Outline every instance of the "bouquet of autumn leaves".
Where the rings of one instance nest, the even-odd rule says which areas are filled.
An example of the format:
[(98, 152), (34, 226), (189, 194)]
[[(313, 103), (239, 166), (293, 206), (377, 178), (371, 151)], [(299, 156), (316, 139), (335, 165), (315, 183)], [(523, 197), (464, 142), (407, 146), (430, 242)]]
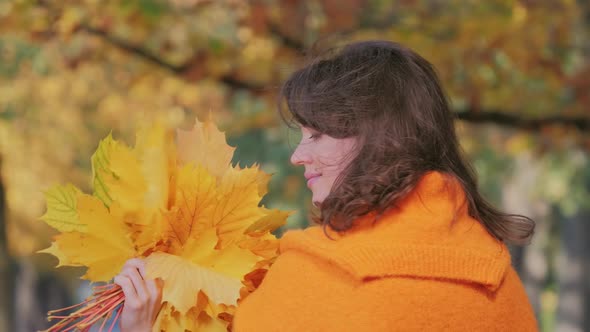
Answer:
[[(47, 211), (42, 219), (60, 232), (50, 247), (42, 251), (57, 256), (60, 266), (86, 266), (88, 271), (82, 278), (95, 282), (108, 281), (118, 274), (128, 258), (145, 257), (147, 277), (164, 279), (162, 303), (153, 331), (226, 331), (238, 301), (254, 290), (277, 253), (278, 241), (270, 232), (283, 225), (290, 212), (268, 209), (258, 204), (265, 194), (270, 177), (257, 167), (243, 168), (230, 165), (234, 149), (226, 144), (225, 135), (210, 122), (197, 122), (191, 131), (176, 130), (176, 134), (159, 124), (137, 130), (135, 147), (131, 148), (109, 136), (102, 140), (92, 158), (93, 194), (85, 194), (72, 185), (56, 186), (46, 191)], [(122, 309), (124, 295), (118, 285), (111, 283), (95, 287), (93, 295), (77, 306), (78, 310), (68, 315), (58, 315), (66, 309), (50, 311), (49, 318), (59, 320), (49, 331), (87, 330), (102, 319), (101, 331), (110, 317), (112, 329)]]

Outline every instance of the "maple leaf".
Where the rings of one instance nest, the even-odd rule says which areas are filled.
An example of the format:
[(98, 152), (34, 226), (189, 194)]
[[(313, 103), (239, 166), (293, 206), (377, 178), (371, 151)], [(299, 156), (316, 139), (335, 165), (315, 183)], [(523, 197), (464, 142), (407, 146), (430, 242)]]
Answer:
[(201, 166), (195, 166), (191, 164), (183, 166), (178, 173), (176, 188), (176, 200), (177, 205), (166, 215), (168, 221), (167, 225), (172, 243), (179, 251), (189, 238), (200, 232), (207, 227), (212, 227), (211, 223), (213, 210), (217, 201), (216, 179), (208, 170)]
[(77, 209), (77, 196), (82, 193), (77, 188), (70, 184), (63, 186), (55, 186), (45, 192), (45, 196), (47, 204), (47, 212), (40, 218), (54, 228), (62, 232), (85, 230), (87, 226), (86, 224), (80, 221)]
[(115, 206), (111, 206), (112, 214), (98, 198), (80, 193), (77, 197), (77, 209), (80, 220), (84, 220), (87, 226), (84, 231), (75, 231), (58, 234), (50, 247), (39, 252), (54, 254), (59, 260), (58, 266), (88, 266), (87, 273), (82, 277), (93, 281), (108, 281), (121, 270), (124, 262), (135, 255), (134, 245), (128, 235), (129, 231), (122, 221), (122, 212)]
[[(218, 239), (215, 228), (210, 228), (203, 231), (198, 238), (191, 238), (180, 255), (182, 257), (193, 263), (216, 272), (233, 278), (238, 281), (246, 274), (251, 271), (255, 264), (262, 259), (249, 250), (244, 250), (235, 244), (229, 245), (221, 249), (215, 249)], [(206, 291), (205, 293), (216, 303), (221, 303), (216, 301)]]
[(203, 293), (199, 293), (197, 302), (198, 304), (190, 309), (187, 314), (183, 315), (176, 311), (172, 305), (166, 302), (162, 306), (160, 313), (157, 317), (152, 329), (153, 332), (170, 331), (188, 331), (211, 332), (224, 332), (228, 330), (227, 326), (227, 322), (217, 317), (223, 313), (224, 307), (220, 306), (214, 306), (210, 305), (207, 298)]
[(170, 179), (175, 171), (176, 167), (175, 162), (174, 136), (172, 131), (166, 129), (163, 125), (157, 123), (151, 126), (145, 125), (138, 130), (136, 137), (135, 151), (139, 160), (145, 184), (144, 208), (163, 209), (168, 208), (168, 202), (170, 187), (171, 186)]
[(235, 148), (227, 145), (225, 135), (217, 129), (211, 120), (203, 122), (196, 121), (193, 129), (189, 131), (181, 130), (177, 130), (178, 156), (180, 162), (185, 164), (191, 162), (197, 165), (201, 165), (207, 169), (217, 177), (221, 177), (231, 164), (231, 162)]
[(251, 272), (244, 276), (243, 282), (244, 286), (240, 291), (240, 298), (238, 302), (239, 303), (244, 300), (247, 296), (257, 289), (266, 275), (269, 266), (264, 267), (260, 267), (255, 269)]
[[(256, 183), (258, 183), (258, 194), (261, 198), (262, 197), (266, 195), (268, 191), (268, 184), (271, 178), (271, 174), (268, 174), (262, 171), (258, 171), (256, 174)], [(257, 167), (256, 164), (255, 167)]]
[(145, 185), (145, 191), (143, 195), (143, 204), (141, 210), (128, 212), (124, 221), (134, 226), (133, 239), (140, 252), (148, 251), (159, 243), (166, 241), (166, 218), (162, 215), (173, 203), (175, 195), (170, 195), (175, 189), (176, 161), (173, 132), (157, 122), (154, 126), (142, 126), (138, 131), (136, 137), (136, 144), (134, 150), (139, 162)]
[(287, 217), (293, 213), (289, 211), (273, 210), (268, 210), (264, 216), (250, 225), (244, 230), (244, 234), (252, 235), (254, 236), (266, 234), (275, 230), (280, 227), (284, 225)]
[[(124, 220), (130, 227), (131, 231), (130, 235), (136, 247), (137, 252), (145, 256), (157, 249), (168, 251), (168, 245), (169, 232), (166, 231), (168, 227), (167, 223), (167, 219), (165, 215), (161, 213), (144, 213), (132, 214), (126, 214)], [(142, 222), (135, 221), (137, 220), (142, 220)]]
[(263, 207), (256, 206), (262, 197), (254, 192), (259, 184), (260, 177), (251, 177), (251, 173), (260, 172), (257, 168), (251, 168), (246, 170), (232, 171), (228, 171), (223, 179), (228, 181), (221, 184), (220, 189), (225, 200), (217, 206), (213, 220), (217, 229), (217, 234), (219, 237), (218, 248), (222, 248), (227, 245), (237, 241), (245, 239), (244, 234), (255, 236), (259, 236), (272, 231), (285, 224), (285, 220), (292, 213), (276, 210), (269, 210)]
[(195, 303), (195, 296), (201, 291), (208, 297), (213, 304), (236, 304), (243, 276), (252, 270), (256, 263), (262, 259), (249, 250), (245, 250), (235, 245), (229, 246), (221, 250), (215, 250), (217, 239), (215, 228), (209, 228), (201, 233), (198, 239), (190, 238), (180, 257), (174, 255), (159, 253), (153, 253), (146, 260), (148, 276), (162, 278), (165, 282), (163, 293), (163, 300), (172, 304), (181, 314), (185, 314)]
[(242, 248), (249, 250), (256, 255), (266, 259), (273, 258), (278, 254), (279, 244), (274, 235), (269, 233), (261, 236), (247, 236), (243, 238), (236, 241), (236, 245)]
[(112, 146), (117, 143), (113, 139), (110, 132), (107, 137), (100, 141), (97, 149), (91, 158), (92, 174), (92, 183), (94, 191), (94, 195), (100, 199), (104, 204), (108, 206), (112, 203), (112, 199), (109, 194), (108, 189), (104, 180), (105, 176), (110, 176), (109, 165), (110, 153), (113, 147)]
[(263, 210), (257, 207), (262, 197), (259, 194), (259, 186), (257, 174), (259, 171), (256, 167), (243, 169), (231, 168), (226, 171), (221, 180), (218, 190), (224, 199), (217, 204), (212, 221), (217, 228), (219, 239), (219, 247), (223, 247), (242, 235), (244, 230), (252, 223), (264, 216)]
[[(266, 208), (258, 204), (266, 193), (270, 176), (255, 166), (248, 168), (232, 167), (231, 160), (234, 149), (225, 143), (225, 136), (209, 122), (202, 124), (197, 122), (191, 131), (178, 133), (178, 146), (174, 146), (173, 133), (161, 124), (139, 128), (136, 138), (136, 145), (132, 148), (113, 139), (110, 134), (102, 140), (92, 158), (94, 196), (84, 194), (72, 186), (55, 187), (46, 192), (48, 208), (42, 219), (60, 231), (50, 247), (42, 251), (58, 257), (58, 265), (85, 266), (89, 269), (83, 277), (95, 282), (108, 280), (118, 273), (126, 260), (132, 257), (145, 257), (149, 278), (162, 278), (165, 282), (163, 292), (163, 306), (158, 316), (154, 330), (225, 331), (231, 323), (235, 307), (245, 285), (248, 294), (258, 283), (243, 283), (244, 276), (255, 270), (266, 270), (277, 256), (278, 242), (271, 232), (282, 225), (290, 213)], [(101, 315), (119, 313), (121, 309), (114, 309), (125, 300), (120, 287), (111, 285), (95, 291), (96, 297), (75, 314), (61, 319), (55, 331), (67, 327), (85, 328), (88, 322), (96, 322)], [(86, 317), (77, 322), (78, 317)]]
[(187, 313), (189, 309), (195, 305), (197, 293), (202, 290), (215, 303), (236, 303), (239, 296), (239, 291), (241, 287), (241, 283), (239, 279), (233, 278), (195, 264), (184, 258), (174, 255), (158, 252), (154, 252), (146, 260), (146, 270), (149, 278), (160, 278), (165, 281), (163, 290), (162, 301), (168, 302), (183, 315)]
[[(290, 211), (272, 210), (268, 210), (267, 215), (266, 215), (250, 225), (244, 230), (244, 234), (247, 235), (237, 239), (236, 243), (240, 248), (244, 248), (249, 250), (257, 256), (267, 259), (272, 259), (278, 255), (279, 244), (275, 236), (270, 233), (285, 224), (287, 218), (291, 213)], [(258, 262), (257, 267), (261, 267), (260, 262)]]
[(93, 184), (95, 191), (95, 195), (108, 206), (114, 201), (118, 203), (125, 211), (135, 211), (140, 210), (144, 202), (144, 198), (146, 190), (146, 184), (142, 172), (140, 163), (135, 152), (125, 145), (112, 139), (110, 134), (100, 142), (96, 152), (92, 157), (93, 177)]

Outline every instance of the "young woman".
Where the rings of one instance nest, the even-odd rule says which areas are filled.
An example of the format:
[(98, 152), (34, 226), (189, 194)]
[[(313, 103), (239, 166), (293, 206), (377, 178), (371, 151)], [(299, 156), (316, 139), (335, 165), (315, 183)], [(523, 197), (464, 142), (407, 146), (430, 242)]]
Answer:
[[(280, 255), (257, 290), (239, 305), (234, 321), (235, 331), (537, 331), (534, 315), (520, 280), (512, 267), (506, 243), (526, 244), (533, 234), (534, 222), (526, 217), (503, 213), (492, 206), (480, 196), (472, 169), (463, 158), (455, 132), (452, 113), (432, 65), (410, 49), (389, 41), (367, 41), (350, 44), (323, 54), (295, 73), (286, 81), (281, 92), (286, 104), (283, 114), (288, 123), (298, 125), (303, 136), (291, 159), (293, 164), (305, 167), (305, 176), (315, 204), (320, 212), (315, 218), (320, 225), (303, 230), (287, 232), (280, 241)], [(141, 279), (141, 261), (131, 260), (115, 281), (123, 287), (129, 306), (123, 311), (122, 330), (154, 318), (157, 309), (150, 300), (159, 296), (155, 282)]]

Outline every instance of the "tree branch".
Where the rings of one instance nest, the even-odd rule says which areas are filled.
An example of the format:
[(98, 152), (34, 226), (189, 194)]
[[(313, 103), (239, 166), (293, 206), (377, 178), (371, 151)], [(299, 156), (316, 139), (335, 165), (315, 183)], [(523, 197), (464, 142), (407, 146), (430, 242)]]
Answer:
[(457, 119), (472, 123), (489, 123), (503, 126), (535, 131), (539, 130), (543, 127), (551, 125), (571, 126), (583, 131), (590, 129), (590, 118), (575, 117), (552, 116), (541, 118), (525, 118), (495, 110), (481, 111), (462, 110), (455, 113)]
[(100, 37), (110, 44), (126, 52), (137, 56), (146, 60), (151, 63), (176, 73), (181, 73), (185, 68), (184, 64), (179, 66), (169, 63), (137, 45), (133, 45), (127, 41), (115, 36), (109, 34), (103, 30), (95, 28), (85, 24), (80, 25), (81, 30), (93, 35)]
[[(191, 60), (184, 64), (176, 65), (168, 62), (140, 46), (135, 45), (124, 39), (114, 36), (103, 30), (95, 28), (85, 24), (80, 25), (81, 30), (101, 38), (108, 43), (117, 48), (132, 55), (139, 57), (157, 66), (161, 67), (178, 75), (184, 74), (193, 65)], [(226, 75), (221, 78), (222, 82), (234, 89), (246, 89), (256, 91), (264, 90), (264, 87), (250, 82), (237, 80), (231, 75)]]
[(269, 32), (281, 41), (282, 45), (286, 47), (294, 50), (300, 53), (304, 51), (305, 45), (299, 40), (293, 38), (287, 35), (282, 32), (277, 24), (273, 23), (269, 23)]
[[(498, 110), (477, 111), (471, 110), (463, 110), (455, 113), (457, 119), (467, 122), (474, 123), (488, 123), (521, 129), (537, 131), (545, 126), (554, 125), (571, 126), (583, 131), (590, 130), (590, 118), (577, 118), (558, 116), (554, 116), (543, 118), (529, 119), (510, 114), (505, 113)], [(112, 45), (122, 50), (168, 70), (176, 74), (181, 75), (190, 68), (191, 63), (180, 65), (171, 64), (153, 54), (141, 47), (130, 43), (120, 38), (113, 36), (102, 30), (91, 27), (87, 25), (82, 25), (81, 29), (89, 33), (100, 37)], [(226, 75), (220, 79), (225, 84), (235, 89), (243, 89), (250, 90), (256, 93), (265, 90), (265, 87), (245, 81), (241, 81), (230, 75)], [(290, 47), (301, 49), (302, 45), (295, 41), (286, 39), (286, 36), (282, 36), (282, 41), (289, 44)]]
[(221, 78), (222, 82), (227, 85), (235, 89), (241, 89), (250, 90), (255, 93), (270, 89), (272, 87), (257, 84), (250, 82), (245, 81), (241, 81), (237, 79), (231, 75), (226, 75)]

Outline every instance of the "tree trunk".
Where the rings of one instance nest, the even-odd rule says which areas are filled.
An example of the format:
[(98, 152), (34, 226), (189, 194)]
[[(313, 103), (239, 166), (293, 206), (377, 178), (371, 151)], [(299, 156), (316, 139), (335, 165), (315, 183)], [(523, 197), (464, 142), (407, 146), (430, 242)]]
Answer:
[(1, 165), (2, 160), (0, 156), (0, 331), (14, 331), (14, 326), (13, 322), (14, 316), (14, 283), (13, 285), (14, 279), (13, 262), (8, 249), (6, 230), (7, 217), (5, 192), (2, 180)]
[(524, 153), (515, 159), (514, 169), (510, 180), (503, 186), (502, 205), (507, 212), (528, 216), (536, 222), (535, 234), (530, 245), (523, 247), (511, 247), (512, 262), (525, 286), (527, 294), (535, 312), (538, 321), (540, 322), (541, 306), (541, 295), (547, 281), (549, 266), (546, 250), (549, 239), (550, 221), (548, 214), (549, 209), (547, 205), (536, 202), (531, 198), (539, 172), (538, 164), (530, 154)]
[(48, 329), (52, 324), (46, 320), (48, 311), (65, 307), (72, 305), (68, 291), (63, 282), (57, 277), (51, 273), (40, 274), (33, 263), (29, 260), (25, 259), (20, 259), (18, 265), (15, 307), (16, 307), (15, 322), (15, 329), (10, 331), (23, 332), (37, 331)]
[[(557, 276), (559, 295), (556, 322), (556, 331), (560, 332), (581, 331), (590, 331), (590, 219), (590, 207), (582, 206), (574, 216), (562, 218), (560, 226), (561, 230), (560, 237), (560, 251), (557, 259), (558, 263)], [(586, 0), (577, 0), (580, 10), (580, 15), (585, 18), (579, 28), (578, 34), (582, 36), (587, 37), (590, 26), (590, 3)], [(590, 42), (585, 38), (582, 47), (582, 53), (588, 63), (590, 59)], [(588, 85), (586, 76), (578, 75), (584, 83), (579, 85)], [(586, 190), (590, 192), (590, 179), (585, 182)], [(590, 68), (590, 64), (586, 63), (586, 68)]]
[(48, 310), (69, 306), (70, 301), (68, 293), (61, 280), (51, 274), (41, 275), (30, 261), (22, 259), (17, 263), (9, 254), (6, 227), (7, 223), (6, 192), (0, 175), (0, 332), (27, 332), (48, 329), (50, 325), (46, 318)]
[(560, 249), (557, 258), (557, 278), (559, 293), (556, 321), (556, 332), (579, 332), (590, 331), (589, 316), (590, 312), (588, 270), (590, 259), (590, 247), (588, 235), (590, 231), (590, 210), (583, 210), (570, 217), (562, 217), (560, 223)]

